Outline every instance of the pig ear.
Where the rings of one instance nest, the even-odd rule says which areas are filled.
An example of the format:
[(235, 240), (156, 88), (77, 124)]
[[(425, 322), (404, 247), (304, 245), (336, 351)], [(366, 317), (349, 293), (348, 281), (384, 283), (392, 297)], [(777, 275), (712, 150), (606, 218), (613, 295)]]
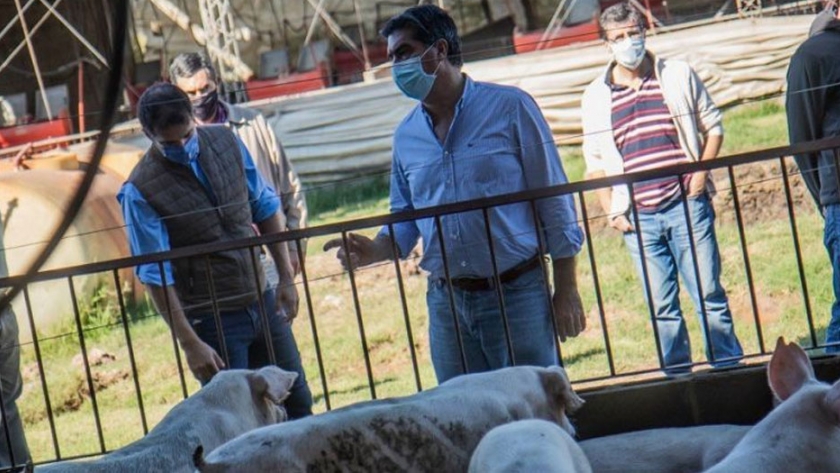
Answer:
[(274, 366), (269, 366), (253, 372), (248, 375), (248, 379), (252, 394), (256, 397), (260, 398), (264, 397), (273, 403), (278, 404), (285, 400), (290, 394), (291, 388), (298, 375), (293, 372), (288, 372)]
[(549, 368), (550, 372), (550, 379), (544, 379), (543, 382), (544, 385), (548, 384), (546, 391), (552, 395), (557, 396), (564, 406), (567, 413), (575, 413), (585, 402), (578, 394), (574, 392), (569, 379), (564, 369), (559, 366), (553, 366)]
[(767, 368), (770, 388), (779, 400), (784, 401), (794, 394), (806, 383), (815, 379), (814, 372), (807, 354), (794, 342), (787, 344), (781, 336), (777, 341), (776, 347)]
[(824, 407), (834, 415), (835, 423), (840, 424), (840, 381), (836, 381), (831, 387), (824, 397)]

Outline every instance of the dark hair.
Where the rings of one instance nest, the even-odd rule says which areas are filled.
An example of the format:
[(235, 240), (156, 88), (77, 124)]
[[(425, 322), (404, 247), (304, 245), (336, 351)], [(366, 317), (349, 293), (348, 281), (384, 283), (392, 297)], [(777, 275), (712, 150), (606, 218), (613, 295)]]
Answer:
[(203, 69), (207, 70), (211, 80), (216, 82), (216, 71), (209, 59), (201, 53), (181, 53), (174, 58), (170, 64), (169, 73), (170, 71), (170, 80), (174, 82), (178, 79), (191, 77)]
[(451, 16), (445, 10), (433, 5), (423, 5), (409, 8), (402, 13), (390, 19), (383, 28), (380, 34), (386, 38), (398, 30), (412, 29), (414, 33), (413, 38), (427, 46), (431, 46), (437, 41), (443, 39), (448, 43), (448, 55), (447, 59), (452, 65), (459, 66), (464, 65), (461, 50), (461, 40), (458, 34), (457, 27)]
[(193, 119), (192, 105), (189, 98), (181, 89), (170, 83), (159, 82), (148, 88), (141, 96), (138, 103), (138, 118), (143, 129), (147, 132), (153, 134), (158, 131), (177, 125), (187, 123)]
[(636, 23), (642, 30), (646, 29), (646, 20), (642, 13), (628, 2), (622, 2), (611, 6), (603, 11), (599, 19), (600, 33), (602, 38), (606, 38), (606, 33), (607, 29), (604, 25), (627, 23), (632, 21)]

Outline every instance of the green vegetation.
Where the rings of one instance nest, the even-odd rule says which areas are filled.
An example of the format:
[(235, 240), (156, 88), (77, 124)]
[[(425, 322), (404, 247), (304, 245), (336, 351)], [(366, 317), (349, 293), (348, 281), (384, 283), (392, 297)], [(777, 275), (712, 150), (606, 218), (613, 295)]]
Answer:
[[(656, 370), (657, 364), (649, 315), (643, 301), (641, 288), (619, 235), (604, 226), (599, 215), (591, 215), (591, 238), (604, 301), (603, 318), (596, 302), (589, 252), (585, 250), (579, 257), (579, 283), (590, 326), (585, 333), (563, 345), (565, 363), (574, 381), (610, 375), (602, 327), (607, 327), (618, 374), (643, 369)], [(348, 275), (342, 272), (333, 255), (319, 250), (326, 237), (309, 242), (307, 265), (312, 312), (301, 288), (301, 313), (294, 325), (318, 412), (326, 409), (327, 392), (332, 408), (371, 398), (359, 326)], [(435, 385), (428, 350), (424, 276), (417, 271), (415, 258), (400, 264), (414, 344), (408, 342), (393, 262), (357, 271), (355, 278), (377, 398), (409, 394), (416, 390), (411, 354), (415, 349), (423, 389)], [(804, 316), (804, 305), (793, 247), (787, 218), (751, 218), (746, 232), (765, 347), (780, 333), (809, 345), (811, 336)], [(107, 449), (114, 449), (143, 435), (136, 390), (125, 337), (111, 294), (103, 288), (86, 306), (86, 349), (98, 349), (115, 356), (116, 360), (92, 368), (96, 382), (96, 399)], [(80, 350), (74, 324), (51, 334), (38, 334), (62, 457), (101, 451), (83, 367), (70, 361)], [(132, 307), (130, 329), (143, 403), (150, 428), (184, 395), (182, 383), (191, 394), (199, 387), (189, 373), (180, 378), (171, 334), (159, 317), (150, 316), (148, 305)], [(726, 215), (730, 204), (726, 199), (718, 208), (725, 285), (729, 292), (738, 333), (748, 353), (760, 351), (737, 229)], [(817, 339), (821, 339), (831, 301), (830, 268), (821, 245), (821, 222), (807, 201), (796, 205), (797, 221)], [(310, 190), (308, 195), (313, 225), (387, 212), (387, 181), (381, 179), (357, 185)], [(727, 137), (723, 155), (785, 144), (786, 136), (783, 111), (776, 101), (738, 107), (726, 112)], [(55, 455), (32, 344), (23, 347), (25, 389), (20, 404), (35, 461), (50, 460)], [(689, 299), (684, 302), (696, 361), (704, 359), (702, 337)], [(571, 147), (561, 150), (570, 180), (580, 179), (584, 171), (579, 151)], [(765, 178), (746, 172), (739, 175), (739, 191), (744, 197)], [(313, 326), (317, 329), (327, 386), (324, 391), (313, 339)]]

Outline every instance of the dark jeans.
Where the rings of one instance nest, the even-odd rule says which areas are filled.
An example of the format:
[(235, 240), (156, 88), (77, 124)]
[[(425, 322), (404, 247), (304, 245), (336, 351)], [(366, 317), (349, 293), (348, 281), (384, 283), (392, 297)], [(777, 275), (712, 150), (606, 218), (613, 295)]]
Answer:
[[(225, 361), (227, 367), (231, 369), (256, 369), (270, 364), (269, 350), (273, 349), (276, 365), (287, 371), (296, 372), (298, 376), (284, 405), (290, 419), (301, 418), (312, 414), (312, 396), (306, 380), (298, 348), (290, 324), (275, 312), (275, 294), (273, 289), (268, 289), (263, 296), (269, 331), (271, 344), (267, 342), (259, 305), (255, 303), (239, 311), (225, 312), (220, 315), (227, 357)], [(212, 313), (191, 315), (189, 319), (197, 335), (224, 358), (225, 354), (221, 347), (216, 324)]]
[(18, 325), (14, 312), (8, 308), (0, 312), (0, 398), (2, 402), (5, 419), (0, 416), (0, 470), (4, 471), (11, 466), (21, 466), (27, 463), (30, 459), (21, 419), (15, 402), (22, 392), (22, 381), (20, 373), (20, 348), (18, 338)]
[(835, 299), (831, 308), (831, 316), (829, 324), (826, 330), (826, 344), (836, 344), (825, 348), (826, 354), (836, 354), (840, 353), (840, 204), (832, 204), (824, 208), (825, 223), (824, 234), (824, 243), (829, 255), (833, 270), (833, 291)]

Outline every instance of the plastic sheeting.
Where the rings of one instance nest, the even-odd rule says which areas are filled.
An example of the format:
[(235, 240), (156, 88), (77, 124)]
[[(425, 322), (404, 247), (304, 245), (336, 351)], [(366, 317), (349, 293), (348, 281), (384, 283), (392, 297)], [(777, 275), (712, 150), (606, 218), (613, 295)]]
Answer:
[[(390, 168), (392, 134), (397, 125), (416, 103), (400, 95), (390, 79), (382, 79), (372, 83), (325, 90), (302, 96), (252, 104), (264, 112), (283, 143), (297, 170), (305, 182), (329, 181), (378, 172), (387, 173)], [(786, 71), (790, 56), (806, 37), (812, 16), (795, 16), (732, 21), (648, 36), (648, 49), (663, 57), (687, 60), (691, 63), (709, 89), (717, 105), (723, 106), (780, 93), (784, 89)], [(558, 144), (576, 144), (581, 142), (580, 99), (584, 89), (603, 69), (609, 58), (608, 49), (599, 43), (500, 58), (467, 64), (463, 70), (475, 79), (518, 86), (534, 96), (551, 126)]]

